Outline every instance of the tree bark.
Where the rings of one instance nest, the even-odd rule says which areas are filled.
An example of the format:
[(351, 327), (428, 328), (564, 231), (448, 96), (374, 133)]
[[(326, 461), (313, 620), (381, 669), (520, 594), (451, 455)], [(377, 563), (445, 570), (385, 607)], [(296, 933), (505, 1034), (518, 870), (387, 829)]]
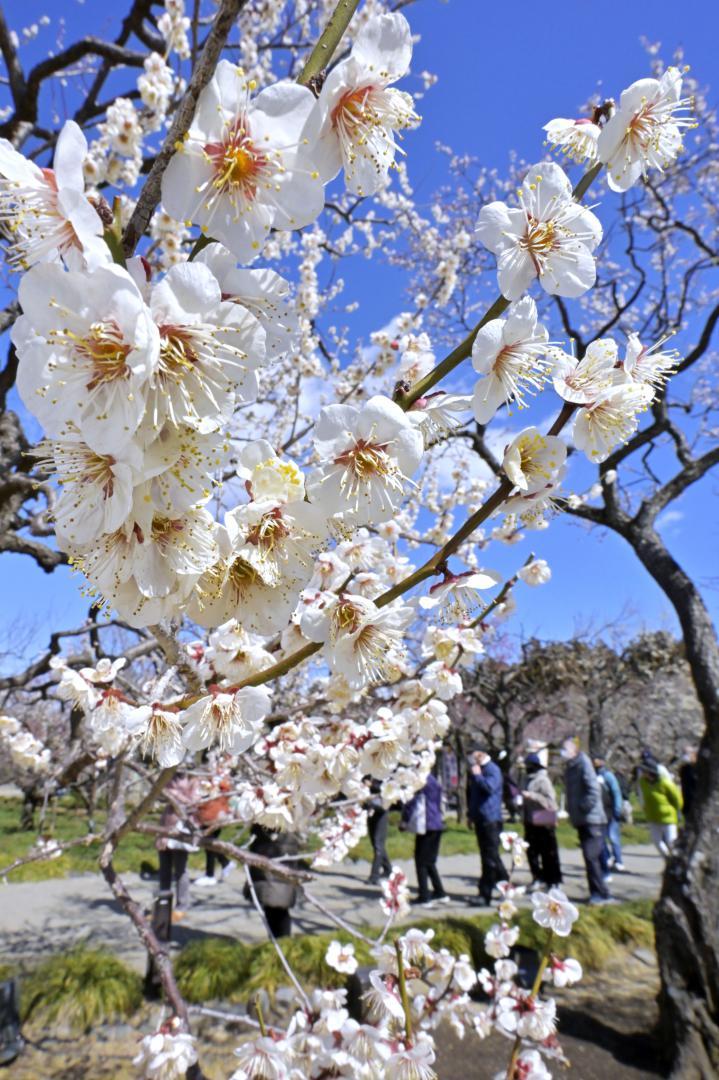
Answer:
[(711, 619), (697, 587), (668, 551), (653, 527), (635, 519), (622, 533), (634, 549), (641, 562), (672, 602), (682, 627), (687, 660), (707, 725), (698, 753), (697, 788), (692, 811), (668, 862), (654, 916), (657, 949), (662, 985), (660, 996), (660, 1035), (675, 1080), (712, 1080), (719, 1075), (719, 647)]

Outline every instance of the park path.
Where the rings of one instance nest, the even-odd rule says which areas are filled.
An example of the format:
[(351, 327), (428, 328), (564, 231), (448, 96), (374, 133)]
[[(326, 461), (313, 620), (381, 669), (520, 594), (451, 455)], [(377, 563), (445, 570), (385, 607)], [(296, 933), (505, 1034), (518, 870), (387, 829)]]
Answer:
[[(99, 874), (85, 874), (72, 877), (36, 882), (0, 884), (0, 959), (22, 962), (81, 943), (105, 947), (138, 970), (144, 968), (145, 953), (130, 922), (118, 906)], [(249, 942), (265, 939), (265, 932), (258, 914), (242, 896), (244, 873), (237, 866), (228, 878), (212, 890), (192, 889), (192, 903), (185, 922), (173, 929), (173, 942), (178, 946), (202, 936), (225, 936)], [(328, 909), (351, 924), (382, 925), (383, 917), (378, 904), (379, 889), (367, 883), (369, 865), (362, 860), (319, 872), (309, 888)], [(440, 873), (453, 903), (439, 906), (429, 913), (419, 908), (411, 917), (476, 914), (484, 910), (476, 905), (477, 855), (440, 856)], [(626, 873), (615, 875), (611, 888), (619, 900), (653, 898), (658, 894), (664, 862), (652, 846), (625, 846), (624, 851)], [(571, 899), (581, 900), (586, 897), (586, 882), (579, 850), (561, 850), (565, 890)], [(315, 907), (306, 902), (292, 911), (295, 933), (319, 933), (334, 929), (335, 923)], [(123, 876), (132, 896), (149, 909), (157, 884), (131, 873)], [(412, 885), (416, 879), (411, 861), (398, 861)], [(519, 885), (530, 881), (526, 869), (515, 877)]]

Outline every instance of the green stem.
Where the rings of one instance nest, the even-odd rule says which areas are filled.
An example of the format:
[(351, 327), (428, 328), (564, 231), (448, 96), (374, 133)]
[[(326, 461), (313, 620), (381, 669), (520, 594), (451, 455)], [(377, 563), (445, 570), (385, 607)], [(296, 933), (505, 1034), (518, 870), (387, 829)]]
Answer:
[(309, 85), (311, 80), (328, 66), (358, 6), (360, 0), (339, 0), (331, 17), (307, 61), (297, 81), (303, 85)]
[[(408, 391), (399, 391), (395, 396), (395, 400), (405, 411), (440, 381), (463, 361), (471, 356), (474, 341), (479, 330), (490, 321), (502, 315), (509, 305), (510, 301), (500, 295), (466, 338), (444, 359), (436, 367), (420, 380)], [(572, 193), (573, 199), (580, 200), (603, 167), (602, 163), (598, 162), (584, 174), (575, 186)]]
[(267, 1037), (267, 1030), (263, 1014), (260, 995), (259, 992), (255, 998), (255, 1002), (254, 1002), (261, 1034), (262, 1036)]
[[(554, 932), (550, 930), (548, 935), (543, 954), (541, 958), (536, 976), (530, 992), (532, 998), (536, 998), (540, 988), (543, 975), (549, 960), (554, 936)], [(518, 1035), (514, 1042), (506, 1075), (506, 1080), (515, 1080), (515, 1069), (517, 1061), (521, 1049), (522, 1041)]]
[(398, 976), (400, 996), (405, 1018), (405, 1038), (408, 1045), (411, 1045), (412, 1037), (412, 1026), (410, 1006), (408, 996), (404, 966), (404, 962), (401, 949), (400, 939), (398, 938), (394, 942), (398, 968)]

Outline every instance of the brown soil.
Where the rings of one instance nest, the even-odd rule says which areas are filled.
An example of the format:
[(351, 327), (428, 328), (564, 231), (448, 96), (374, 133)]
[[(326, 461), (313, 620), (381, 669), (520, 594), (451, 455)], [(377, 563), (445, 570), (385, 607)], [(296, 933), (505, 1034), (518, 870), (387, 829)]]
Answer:
[[(570, 1065), (565, 1069), (559, 1062), (547, 1064), (554, 1076), (577, 1080), (634, 1080), (662, 1076), (652, 1035), (656, 1019), (657, 968), (653, 955), (642, 950), (613, 962), (600, 974), (593, 974), (571, 990), (557, 992), (560, 1042)], [(128, 1024), (106, 1025), (83, 1036), (31, 1026), (24, 1033), (29, 1042), (24, 1052), (7, 1070), (8, 1080), (136, 1080), (137, 1075), (132, 1063), (141, 1033), (152, 1029), (160, 1010), (147, 1006)], [(497, 1034), (480, 1043), (469, 1037), (460, 1042), (446, 1025), (438, 1034), (438, 1058), (436, 1068), (440, 1080), (490, 1080), (507, 1065), (511, 1042)], [(209, 1080), (226, 1080), (237, 1065), (232, 1051), (242, 1028), (233, 1031), (203, 1018), (199, 1026), (201, 1065)]]

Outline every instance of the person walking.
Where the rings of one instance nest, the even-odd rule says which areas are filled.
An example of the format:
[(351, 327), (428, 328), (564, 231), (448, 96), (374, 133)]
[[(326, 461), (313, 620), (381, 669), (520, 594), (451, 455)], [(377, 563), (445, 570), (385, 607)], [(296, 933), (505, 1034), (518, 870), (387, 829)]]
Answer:
[(481, 873), (478, 884), (480, 900), (486, 907), (491, 904), (492, 894), (497, 882), (507, 880), (508, 876), (499, 852), (503, 818), (502, 809), (504, 778), (501, 770), (485, 750), (479, 750), (474, 754), (470, 780), (468, 818), (475, 829), (481, 861)]
[[(171, 917), (172, 923), (179, 923), (185, 918), (190, 899), (190, 878), (187, 864), (189, 853), (199, 850), (191, 842), (173, 837), (158, 836), (156, 842), (159, 861), (159, 894), (171, 893), (174, 878), (176, 893), (176, 904)], [(191, 834), (191, 826), (198, 824), (193, 809), (200, 795), (198, 781), (179, 771), (167, 785), (166, 793), (172, 800), (163, 810), (159, 823), (161, 828), (168, 831)], [(174, 807), (184, 811), (181, 816)]]
[(528, 846), (527, 855), (532, 878), (530, 891), (560, 885), (562, 878), (556, 834), (556, 828), (558, 804), (554, 787), (545, 767), (537, 754), (529, 753), (524, 760), (527, 778), (523, 792), (524, 834)]
[(618, 779), (608, 767), (604, 758), (600, 756), (595, 756), (593, 762), (601, 790), (603, 805), (607, 821), (605, 841), (601, 857), (602, 869), (606, 879), (612, 869), (617, 872), (626, 872), (622, 859), (620, 823), (623, 815), (623, 795)]
[(571, 823), (577, 830), (584, 860), (590, 896), (589, 903), (597, 905), (613, 902), (601, 868), (601, 853), (605, 843), (605, 833), (607, 821), (597, 776), (588, 755), (580, 751), (578, 739), (570, 737), (563, 741), (560, 752), (565, 764), (565, 783), (566, 805)]
[[(442, 810), (442, 785), (431, 772), (424, 787), (410, 800), (403, 806), (400, 829), (415, 833), (415, 849), (414, 853), (418, 890), (418, 895), (412, 902), (417, 905), (429, 908), (433, 907), (435, 902), (448, 903), (449, 898), (444, 889), (437, 867), (437, 861), (444, 822)], [(430, 881), (433, 889), (433, 897), (429, 891)]]
[[(257, 867), (251, 866), (250, 875), (257, 900), (262, 908), (271, 934), (276, 938), (291, 936), (292, 926), (290, 911), (296, 902), (298, 893), (295, 885)], [(279, 859), (283, 857), (297, 855), (299, 851), (298, 838), (293, 834), (273, 831), (260, 825), (252, 825), (249, 849), (252, 853), (271, 859)], [(247, 883), (243, 891), (244, 898), (252, 901), (252, 891)], [(293, 861), (291, 865), (297, 867), (297, 862)]]
[(662, 775), (654, 764), (642, 764), (640, 771), (639, 782), (644, 810), (653, 843), (665, 859), (669, 856), (671, 848), (677, 838), (679, 814), (683, 806), (681, 790), (673, 782)]
[(373, 851), (373, 859), (370, 872), (369, 883), (373, 885), (379, 885), (381, 876), (390, 876), (392, 865), (386, 850), (386, 845), (389, 823), (389, 809), (385, 808), (380, 795), (381, 785), (376, 781), (371, 781), (371, 798), (367, 801), (368, 817), (368, 832)]
[[(218, 839), (221, 833), (222, 822), (232, 818), (228, 794), (232, 787), (230, 777), (219, 769), (207, 785), (207, 791), (203, 790), (203, 798), (198, 805), (196, 813), (197, 820), (203, 829), (208, 830), (205, 835), (211, 839)], [(215, 873), (215, 863), (220, 863), (220, 880), (224, 880), (232, 870), (234, 865), (227, 855), (206, 849), (205, 856), (205, 873), (193, 882), (194, 886), (202, 888), (213, 888), (219, 883)]]

